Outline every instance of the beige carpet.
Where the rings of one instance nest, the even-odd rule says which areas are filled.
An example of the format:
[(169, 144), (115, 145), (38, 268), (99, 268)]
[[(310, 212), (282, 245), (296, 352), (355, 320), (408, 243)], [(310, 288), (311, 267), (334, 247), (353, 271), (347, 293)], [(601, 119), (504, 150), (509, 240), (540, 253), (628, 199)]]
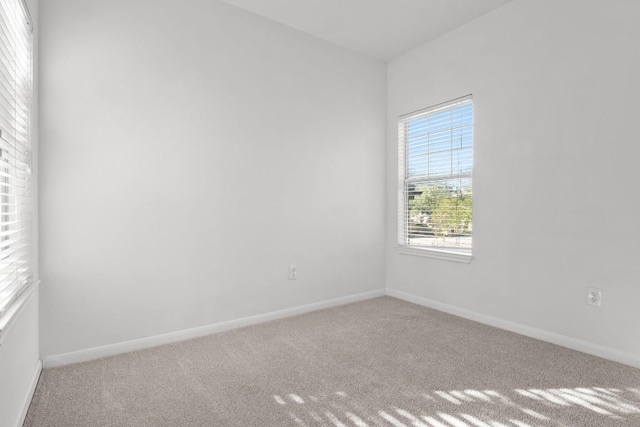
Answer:
[(387, 297), (367, 301), (222, 333), (204, 338), (65, 367), (44, 370), (24, 425), (29, 427), (160, 426), (316, 426), (343, 427), (383, 426), (400, 427), (542, 427), (640, 426), (640, 370), (590, 356)]

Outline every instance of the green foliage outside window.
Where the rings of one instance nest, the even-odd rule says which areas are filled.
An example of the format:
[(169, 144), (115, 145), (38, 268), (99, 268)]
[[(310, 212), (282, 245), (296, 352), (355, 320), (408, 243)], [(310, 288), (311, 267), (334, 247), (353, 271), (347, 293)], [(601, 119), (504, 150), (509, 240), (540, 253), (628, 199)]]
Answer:
[(428, 185), (417, 185), (409, 191), (408, 211), (409, 221), (409, 237), (424, 237), (428, 236), (443, 237), (469, 236), (471, 232), (472, 222), (472, 197), (471, 193), (445, 185), (432, 184)]

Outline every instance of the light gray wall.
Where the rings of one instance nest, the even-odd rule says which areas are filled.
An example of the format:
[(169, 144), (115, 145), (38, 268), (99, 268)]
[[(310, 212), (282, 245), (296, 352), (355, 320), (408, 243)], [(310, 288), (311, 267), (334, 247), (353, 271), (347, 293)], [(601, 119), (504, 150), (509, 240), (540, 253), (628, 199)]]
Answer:
[[(15, 427), (20, 426), (31, 397), (32, 387), (35, 383), (40, 364), (38, 292), (36, 288), (34, 295), (26, 301), (16, 317), (12, 321), (11, 326), (3, 337), (0, 347), (0, 426)], [(34, 248), (33, 253), (35, 265), (34, 276), (37, 283), (38, 277), (38, 251), (37, 240), (38, 208), (38, 67), (38, 53), (39, 49), (38, 36), (39, 22), (38, 18), (39, 0), (26, 0), (34, 25), (34, 71), (33, 104), (31, 120), (32, 128), (32, 168), (33, 172), (32, 193), (34, 201)]]
[[(387, 287), (420, 297), (614, 349), (640, 354), (640, 262), (640, 238), (637, 164), (640, 154), (637, 134), (638, 102), (640, 98), (639, 1), (527, 1), (517, 0), (391, 62), (388, 69)], [(474, 259), (469, 265), (396, 254), (397, 116), (470, 93), (474, 95), (475, 115), (474, 192)], [(603, 288), (603, 306), (599, 309), (585, 305), (586, 285)]]
[[(41, 105), (41, 298), (42, 356), (50, 356), (220, 322), (384, 288), (385, 65), (362, 57), (215, 0), (155, 1), (48, 0), (42, 4)], [(287, 281), (289, 263), (298, 265), (299, 280)]]
[(36, 293), (29, 299), (22, 308), (9, 329), (3, 337), (0, 347), (0, 427), (17, 427), (21, 426), (32, 395), (40, 368), (39, 353), (38, 297)]
[[(623, 351), (640, 353), (640, 338), (637, 333), (640, 272), (636, 259), (640, 246), (633, 172), (640, 149), (634, 142), (635, 101), (639, 94), (640, 59), (637, 52), (639, 4), (625, 1), (514, 2), (391, 62), (388, 67), (387, 188), (383, 186), (384, 144), (385, 67), (217, 1), (112, 1), (50, 0), (43, 5), (42, 103), (41, 242), (43, 357), (219, 322), (381, 288), (385, 272), (383, 257), (386, 201), (387, 286), (435, 301)], [(474, 260), (467, 265), (396, 254), (397, 115), (473, 92), (476, 109)], [(584, 303), (586, 285), (604, 288), (604, 307), (595, 310)], [(286, 281), (286, 269), (291, 262), (299, 265), (300, 280)]]

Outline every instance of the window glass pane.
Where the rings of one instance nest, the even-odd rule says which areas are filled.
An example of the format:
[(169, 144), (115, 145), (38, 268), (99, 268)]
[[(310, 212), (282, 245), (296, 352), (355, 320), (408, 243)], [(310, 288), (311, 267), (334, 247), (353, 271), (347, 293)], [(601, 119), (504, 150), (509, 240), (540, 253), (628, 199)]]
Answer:
[(426, 247), (433, 247), (470, 249), (472, 242), (472, 190), (470, 177), (461, 179), (432, 181), (414, 183), (407, 189), (408, 199), (407, 208), (408, 236), (409, 244)]
[(425, 134), (418, 136), (414, 137), (407, 140), (407, 155), (411, 156), (412, 155), (427, 154), (428, 136)]
[(452, 128), (451, 127), (451, 110), (443, 110), (428, 115), (429, 121), (429, 132), (433, 133)]
[(452, 135), (452, 148), (455, 149), (463, 148), (472, 146), (472, 126), (464, 126), (466, 127), (457, 128), (453, 130)]
[(451, 150), (451, 130), (447, 130), (442, 132), (433, 133), (429, 135), (429, 152), (436, 152), (444, 150)]
[(472, 124), (472, 115), (473, 107), (471, 103), (468, 103), (457, 106), (452, 109), (452, 118), (453, 122), (452, 124), (453, 128)]
[(413, 156), (408, 158), (408, 168), (407, 172), (409, 177), (422, 176), (426, 175), (428, 158), (425, 154), (421, 156)]
[(418, 117), (410, 120), (407, 124), (406, 130), (408, 139), (421, 135), (426, 135), (427, 131), (428, 117), (423, 115), (422, 117)]
[(447, 150), (447, 151), (436, 152), (429, 155), (429, 171), (428, 175), (431, 177), (438, 176), (445, 176), (451, 174), (452, 159), (451, 155), (451, 151)]
[(453, 163), (453, 174), (466, 174), (472, 172), (472, 148), (464, 148), (466, 149), (456, 150), (452, 153)]

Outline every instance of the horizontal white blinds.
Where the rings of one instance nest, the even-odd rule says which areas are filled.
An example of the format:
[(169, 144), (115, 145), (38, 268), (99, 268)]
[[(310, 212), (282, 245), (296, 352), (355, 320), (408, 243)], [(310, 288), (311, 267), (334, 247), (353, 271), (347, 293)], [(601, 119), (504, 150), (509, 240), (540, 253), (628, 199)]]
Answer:
[(31, 250), (31, 229), (32, 205), (30, 196), (31, 126), (32, 74), (32, 37), (29, 15), (22, 0), (0, 0), (0, 313), (5, 310), (26, 286), (33, 280)]
[(399, 200), (398, 225), (400, 245), (470, 252), (472, 245), (472, 182), (473, 160), (473, 100), (469, 96), (400, 117), (399, 124)]

